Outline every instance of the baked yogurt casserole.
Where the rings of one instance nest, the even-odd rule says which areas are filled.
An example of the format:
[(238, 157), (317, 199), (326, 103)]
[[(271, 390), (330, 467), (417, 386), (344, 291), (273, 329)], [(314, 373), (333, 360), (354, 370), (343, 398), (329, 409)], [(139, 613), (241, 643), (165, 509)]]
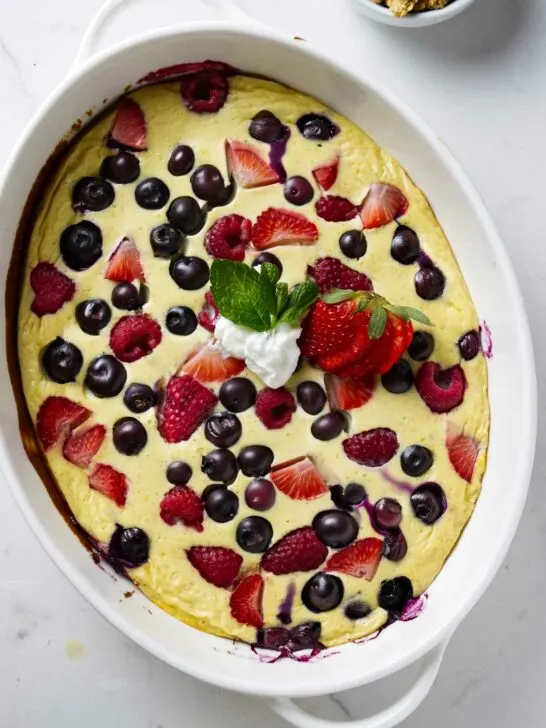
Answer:
[(18, 322), (18, 354), (25, 398), (45, 460), (69, 508), (98, 553), (123, 572), (155, 603), (177, 618), (203, 631), (289, 654), (336, 645), (367, 636), (393, 620), (408, 618), (454, 548), (478, 498), (486, 461), (489, 421), (486, 361), (481, 351), (477, 313), (448, 242), (426, 199), (398, 163), (352, 123), (314, 99), (273, 81), (247, 76), (220, 62), (209, 61), (157, 71), (89, 126), (67, 147), (44, 187), (30, 237), (23, 275)]
[(396, 17), (402, 17), (414, 12), (418, 12), (443, 9), (456, 0), (371, 0), (376, 4), (388, 7)]

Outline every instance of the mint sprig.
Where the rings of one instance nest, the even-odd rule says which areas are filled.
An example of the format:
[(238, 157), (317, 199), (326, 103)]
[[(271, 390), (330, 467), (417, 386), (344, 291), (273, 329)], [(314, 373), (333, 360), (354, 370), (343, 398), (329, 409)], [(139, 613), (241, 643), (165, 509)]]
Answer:
[(368, 309), (372, 311), (368, 324), (368, 334), (371, 339), (379, 339), (384, 334), (388, 319), (388, 312), (405, 321), (413, 320), (425, 325), (434, 326), (429, 318), (421, 311), (412, 307), (393, 305), (379, 294), (342, 289), (333, 289), (322, 296), (322, 300), (329, 304), (335, 304), (354, 299), (358, 302), (355, 314)]
[(261, 332), (272, 330), (279, 322), (297, 326), (319, 295), (319, 289), (313, 281), (306, 281), (297, 285), (289, 291), (287, 284), (279, 281), (280, 272), (277, 266), (267, 263), (261, 265), (259, 271), (244, 263), (225, 260), (215, 260), (211, 267), (211, 291), (214, 301), (222, 316), (236, 324)]

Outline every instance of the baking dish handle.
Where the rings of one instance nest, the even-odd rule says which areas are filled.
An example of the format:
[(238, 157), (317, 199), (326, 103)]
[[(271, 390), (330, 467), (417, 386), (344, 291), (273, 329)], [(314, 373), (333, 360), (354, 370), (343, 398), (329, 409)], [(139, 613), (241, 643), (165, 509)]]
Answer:
[(448, 638), (435, 647), (422, 658), (422, 668), (414, 683), (402, 697), (387, 708), (372, 716), (360, 720), (350, 721), (336, 721), (319, 718), (308, 713), (289, 698), (276, 698), (269, 701), (270, 708), (296, 728), (392, 728), (398, 725), (416, 710), (429, 693), (437, 677), (443, 656), (449, 640)]
[[(106, 0), (92, 20), (84, 36), (81, 44), (73, 63), (72, 70), (77, 69), (97, 52), (100, 41), (111, 23), (122, 10), (139, 1), (137, 0)], [(243, 11), (231, 0), (200, 0), (201, 3), (214, 9), (222, 19), (234, 21), (239, 25), (259, 24)]]

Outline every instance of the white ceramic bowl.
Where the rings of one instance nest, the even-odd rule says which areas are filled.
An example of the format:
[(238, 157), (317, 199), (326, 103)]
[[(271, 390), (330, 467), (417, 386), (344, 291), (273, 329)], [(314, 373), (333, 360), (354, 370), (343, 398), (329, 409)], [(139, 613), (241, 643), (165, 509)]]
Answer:
[(413, 28), (419, 28), (434, 25), (450, 19), (458, 15), (473, 4), (476, 0), (454, 0), (444, 8), (440, 9), (413, 13), (403, 17), (395, 17), (388, 8), (378, 5), (371, 0), (353, 0), (354, 4), (362, 14), (371, 19), (384, 24), (398, 27)]
[[(332, 724), (311, 717), (286, 698), (320, 695), (363, 685), (393, 673), (425, 655), (421, 675), (402, 700), (372, 719), (355, 723), (360, 728), (389, 728), (407, 716), (426, 695), (435, 678), (447, 640), (492, 579), (506, 553), (520, 517), (531, 472), (536, 430), (536, 382), (529, 328), (516, 281), (499, 236), (474, 188), (442, 142), (413, 112), (361, 71), (353, 71), (323, 50), (261, 28), (244, 26), (239, 23), (205, 23), (155, 31), (97, 54), (73, 71), (40, 109), (15, 148), (0, 183), (0, 218), (4, 243), (0, 248), (0, 264), (5, 276), (11, 254), (9, 241), (14, 239), (25, 200), (39, 172), (64, 131), (89, 109), (96, 113), (123, 92), (124, 88), (151, 70), (182, 62), (215, 58), (299, 88), (316, 97), (361, 126), (401, 161), (431, 202), (453, 246), (479, 313), (492, 330), (494, 355), (489, 364), (492, 423), (488, 465), (480, 499), (462, 538), (429, 592), (427, 608), (417, 620), (391, 626), (377, 639), (332, 650), (327, 658), (305, 664), (285, 659), (271, 665), (260, 661), (246, 644), (237, 644), (203, 633), (177, 621), (138, 594), (129, 600), (121, 598), (128, 585), (98, 568), (59, 514), (25, 454), (21, 443), (13, 395), (5, 386), (0, 415), (0, 467), (15, 498), (44, 548), (81, 593), (114, 625), (160, 659), (193, 676), (231, 690), (269, 697), (274, 708), (296, 725), (307, 728)], [(0, 375), (7, 381), (7, 360), (1, 356)], [(99, 20), (123, 0), (110, 0)], [(91, 47), (92, 32), (83, 47)]]

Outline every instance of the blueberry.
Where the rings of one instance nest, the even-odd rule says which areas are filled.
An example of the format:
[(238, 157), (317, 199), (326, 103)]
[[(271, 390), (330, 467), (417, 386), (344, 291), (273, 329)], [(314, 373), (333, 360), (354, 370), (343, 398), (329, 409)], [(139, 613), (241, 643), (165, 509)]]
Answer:
[(156, 210), (160, 209), (166, 205), (170, 196), (170, 192), (168, 186), (160, 179), (155, 177), (151, 177), (145, 179), (138, 184), (135, 190), (135, 199), (138, 205), (143, 208), (149, 210)]
[(57, 337), (47, 345), (42, 355), (42, 364), (48, 377), (53, 381), (58, 383), (65, 384), (69, 382), (74, 382), (80, 371), (83, 364), (83, 357), (81, 352), (78, 347), (60, 337)]
[(205, 436), (210, 442), (218, 447), (230, 447), (238, 441), (241, 435), (242, 429), (240, 421), (234, 414), (226, 412), (213, 413), (205, 422)]
[(388, 611), (400, 612), (406, 604), (413, 596), (413, 587), (411, 582), (406, 576), (400, 576), (390, 580), (386, 580), (381, 583), (378, 598), (378, 602), (380, 607)]
[(317, 382), (311, 381), (301, 382), (297, 387), (296, 392), (297, 401), (305, 412), (312, 415), (318, 414), (325, 406), (327, 397), (325, 391)]
[(150, 541), (148, 536), (145, 531), (137, 527), (124, 528), (118, 525), (111, 538), (109, 545), (109, 554), (111, 558), (121, 561), (123, 565), (129, 568), (135, 568), (142, 565), (148, 561), (150, 546)]
[(250, 553), (263, 553), (268, 549), (273, 537), (273, 529), (270, 522), (266, 519), (260, 516), (249, 516), (241, 521), (238, 526), (236, 532), (236, 539), (239, 546), (244, 550)]
[(410, 357), (416, 361), (426, 361), (433, 353), (435, 345), (434, 337), (430, 333), (422, 331), (414, 331), (413, 338), (408, 348), (408, 353)]
[(259, 629), (257, 633), (257, 646), (266, 649), (278, 651), (289, 642), (290, 634), (288, 630), (282, 627), (270, 627), (272, 628)]
[(234, 519), (237, 514), (239, 506), (239, 501), (237, 495), (231, 491), (221, 487), (212, 489), (204, 496), (204, 507), (209, 517), (217, 523), (225, 523)]
[(284, 185), (284, 198), (290, 203), (297, 206), (301, 206), (307, 204), (313, 199), (314, 193), (313, 187), (307, 179), (301, 176), (292, 176), (287, 179)]
[(224, 204), (227, 194), (227, 190), (221, 173), (217, 168), (210, 164), (206, 164), (197, 168), (191, 176), (190, 181), (193, 192), (198, 198), (215, 205)]
[(305, 606), (311, 611), (316, 613), (330, 611), (337, 607), (341, 603), (344, 593), (343, 583), (339, 577), (319, 572), (309, 579), (304, 586), (302, 592), (302, 600)]
[(166, 223), (153, 227), (150, 234), (150, 243), (155, 256), (165, 258), (169, 258), (177, 254), (180, 250), (184, 242), (184, 237), (180, 231), (172, 225)]
[(358, 259), (364, 256), (367, 251), (367, 242), (364, 233), (359, 230), (351, 230), (342, 234), (339, 239), (339, 246), (342, 252), (349, 258), (354, 259)]
[(194, 166), (195, 160), (195, 155), (191, 147), (187, 145), (178, 145), (172, 152), (169, 159), (167, 167), (169, 172), (174, 176), (180, 176), (188, 174)]
[(245, 492), (245, 501), (249, 508), (259, 511), (266, 511), (272, 508), (276, 499), (276, 490), (273, 484), (268, 480), (264, 478), (257, 478), (248, 485)]
[(340, 131), (339, 127), (324, 115), (310, 113), (302, 116), (297, 120), (297, 126), (300, 132), (306, 139), (318, 141), (326, 141), (331, 139), (337, 135)]
[(98, 335), (101, 330), (109, 324), (111, 317), (111, 311), (109, 306), (103, 299), (87, 299), (76, 306), (76, 319), (82, 331), (90, 335)]
[(458, 342), (458, 345), (462, 358), (466, 360), (473, 360), (478, 354), (481, 347), (479, 333), (476, 331), (469, 331), (460, 338)]
[(248, 379), (244, 377), (235, 377), (224, 382), (220, 388), (219, 394), (219, 398), (222, 404), (227, 410), (237, 413), (245, 411), (254, 406), (256, 400), (257, 394), (255, 385)]
[(383, 387), (388, 391), (394, 394), (402, 394), (410, 390), (415, 379), (410, 365), (406, 360), (402, 359), (394, 364), (389, 371), (382, 375), (381, 379)]
[(366, 499), (367, 495), (365, 488), (361, 484), (355, 483), (349, 483), (344, 490), (344, 499), (351, 505), (357, 505), (361, 503)]
[(382, 498), (374, 504), (374, 519), (376, 524), (383, 529), (389, 530), (398, 528), (402, 519), (402, 508), (399, 502), (392, 498)]
[(127, 375), (124, 365), (111, 355), (101, 355), (92, 360), (88, 367), (85, 379), (85, 385), (92, 393), (99, 397), (111, 397), (115, 396), (121, 392), (125, 385)]
[(123, 399), (126, 406), (129, 410), (135, 413), (142, 413), (150, 409), (155, 403), (156, 398), (152, 388), (147, 385), (138, 383), (133, 383), (126, 388)]
[(197, 318), (194, 312), (190, 308), (183, 306), (173, 306), (167, 311), (166, 320), (166, 328), (173, 334), (183, 336), (187, 336), (193, 333), (197, 327)]
[(145, 428), (136, 418), (130, 417), (124, 417), (119, 419), (114, 423), (113, 430), (113, 442), (118, 452), (128, 456), (138, 455), (143, 449), (147, 442), (147, 433)]
[(141, 307), (141, 299), (139, 291), (133, 283), (119, 283), (114, 288), (111, 295), (111, 301), (114, 306), (119, 309), (128, 311), (135, 310)]
[(289, 647), (292, 652), (308, 649), (312, 649), (318, 647), (321, 634), (321, 626), (320, 622), (307, 622), (296, 626), (290, 630), (290, 636)]
[(353, 601), (346, 606), (344, 612), (346, 617), (352, 621), (356, 621), (364, 618), (370, 614), (372, 610), (370, 606), (366, 603), (362, 601)]
[(172, 278), (181, 289), (188, 290), (196, 290), (203, 287), (209, 281), (209, 265), (202, 259), (195, 256), (183, 256), (172, 261), (169, 268), (169, 272)]
[(199, 232), (203, 227), (205, 223), (205, 216), (196, 200), (190, 196), (182, 196), (173, 200), (167, 211), (167, 218), (172, 225), (186, 235), (193, 235)]
[(229, 450), (225, 449), (218, 449), (210, 452), (202, 458), (201, 471), (205, 473), (210, 480), (230, 484), (236, 479), (238, 472), (238, 468), (235, 455)]
[(436, 483), (430, 482), (417, 487), (413, 492), (410, 498), (411, 505), (415, 516), (427, 525), (431, 525), (437, 521), (445, 512), (447, 505), (445, 495), (443, 489)]
[(252, 266), (255, 267), (263, 264), (264, 263), (270, 263), (276, 266), (282, 275), (283, 267), (281, 261), (274, 254), (264, 251), (256, 256), (252, 262)]
[(62, 233), (60, 239), (60, 251), (65, 264), (71, 269), (75, 271), (85, 270), (92, 266), (102, 255), (102, 234), (100, 228), (89, 220), (84, 220), (68, 227)]
[(399, 562), (406, 556), (408, 548), (406, 540), (403, 533), (398, 529), (391, 533), (390, 533), (384, 538), (383, 545), (383, 556), (388, 560), (394, 562)]
[(420, 250), (420, 245), (418, 237), (414, 230), (404, 225), (398, 225), (392, 239), (391, 248), (391, 255), (394, 260), (404, 265), (408, 265), (414, 263), (418, 258)]
[(401, 453), (401, 465), (403, 472), (411, 477), (419, 477), (429, 470), (433, 463), (433, 453), (426, 447), (418, 445), (410, 445)]
[(332, 411), (317, 418), (313, 423), (311, 427), (311, 432), (314, 437), (321, 441), (329, 441), (339, 436), (346, 426), (345, 416), (340, 411)]
[(358, 534), (359, 526), (353, 517), (348, 512), (337, 510), (329, 510), (318, 513), (315, 517), (312, 524), (318, 538), (326, 545), (332, 548), (340, 548), (346, 546), (355, 540)]
[(166, 471), (166, 475), (168, 482), (174, 485), (186, 485), (190, 480), (192, 476), (192, 469), (185, 461), (174, 461), (169, 464)]
[(238, 464), (243, 474), (249, 477), (260, 477), (264, 476), (270, 471), (272, 463), (274, 459), (274, 453), (269, 447), (262, 445), (250, 445), (241, 449), (238, 458)]
[(107, 181), (99, 178), (89, 177), (84, 177), (77, 182), (74, 187), (72, 193), (72, 202), (74, 209), (81, 212), (90, 211), (101, 211), (107, 208), (113, 203), (115, 196), (115, 192), (113, 186)]
[(437, 299), (443, 294), (445, 286), (445, 277), (438, 267), (433, 266), (431, 267), (422, 268), (415, 274), (415, 289), (418, 296), (425, 300), (433, 300)]
[(126, 151), (121, 151), (117, 154), (108, 156), (103, 159), (100, 170), (101, 176), (116, 183), (125, 184), (135, 181), (140, 176), (140, 163), (137, 157)]
[(249, 132), (250, 136), (259, 141), (269, 143), (280, 140), (285, 134), (285, 128), (281, 121), (271, 112), (266, 110), (262, 110), (255, 115), (251, 121), (249, 127)]

